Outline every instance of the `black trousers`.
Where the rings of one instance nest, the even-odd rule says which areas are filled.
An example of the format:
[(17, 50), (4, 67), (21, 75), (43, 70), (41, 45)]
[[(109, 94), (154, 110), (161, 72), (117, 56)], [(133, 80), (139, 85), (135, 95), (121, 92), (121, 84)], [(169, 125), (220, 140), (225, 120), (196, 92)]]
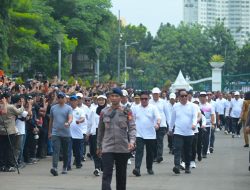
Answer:
[(204, 156), (207, 155), (208, 147), (209, 149), (210, 137), (211, 127), (207, 127), (203, 130), (205, 130), (203, 133), (203, 137), (202, 139), (203, 143), (202, 141), (203, 146), (202, 149), (202, 153)]
[(102, 190), (111, 190), (111, 185), (113, 170), (114, 163), (115, 163), (116, 169), (116, 190), (126, 190), (126, 186), (127, 170), (127, 163), (129, 156), (129, 154), (127, 153), (103, 153), (102, 156), (103, 169), (102, 186)]
[(229, 131), (227, 132), (232, 132), (232, 118), (228, 116), (226, 116), (225, 121), (225, 130)]
[(38, 140), (36, 139), (34, 139), (34, 135), (32, 131), (27, 131), (25, 144), (24, 149), (24, 162), (29, 162), (31, 158), (36, 158), (37, 147), (36, 149), (36, 147), (38, 143)]
[(145, 139), (138, 137), (136, 139), (136, 147), (135, 164), (135, 168), (139, 170), (140, 170), (141, 165), (144, 152), (144, 145), (146, 145), (146, 165), (147, 169), (152, 169), (154, 156), (154, 152), (156, 143), (156, 140), (154, 139)]
[[(219, 126), (217, 122), (217, 125), (221, 130), (222, 126), (225, 126), (225, 117), (222, 113), (222, 116), (221, 114), (219, 115), (218, 116), (220, 120), (220, 124)], [(218, 120), (217, 119), (217, 121), (218, 121)]]
[(238, 124), (239, 118), (232, 118), (232, 133), (235, 134), (240, 135), (241, 126), (242, 125)]
[(193, 137), (192, 144), (192, 152), (191, 161), (195, 161), (197, 152), (198, 138), (198, 133), (195, 133)]
[(186, 167), (188, 168), (190, 166), (191, 154), (192, 144), (193, 136), (184, 136), (175, 134), (174, 137), (174, 162), (175, 166), (179, 167), (180, 165), (182, 154), (183, 151), (183, 156), (185, 163)]
[(199, 132), (198, 131), (197, 144), (197, 154), (198, 158), (201, 158), (202, 156), (202, 141), (204, 129), (200, 128), (198, 128)]
[(155, 156), (153, 157), (158, 158), (156, 159), (162, 158), (163, 154), (164, 142), (164, 137), (167, 131), (167, 128), (165, 127), (160, 127), (156, 132), (156, 141)]
[(47, 153), (47, 145), (48, 129), (46, 128), (43, 127), (39, 128), (39, 136), (38, 143), (37, 156), (38, 158), (42, 158), (46, 157)]
[(76, 166), (76, 167), (80, 167), (81, 165), (81, 147), (83, 143), (84, 139), (76, 139), (72, 138), (72, 142), (73, 154), (75, 158)]
[(101, 164), (102, 162), (100, 157), (99, 156), (98, 157), (96, 153), (97, 147), (97, 135), (90, 135), (89, 137), (89, 141), (90, 153), (93, 158), (94, 161), (95, 169), (99, 169), (102, 170), (102, 164)]
[[(0, 167), (4, 166), (8, 168), (9, 167), (14, 167), (16, 165), (15, 160), (16, 157), (17, 159), (17, 136), (14, 134), (10, 135), (9, 136), (10, 140), (12, 145), (12, 148), (11, 146), (7, 135), (0, 135)], [(13, 147), (13, 151), (12, 153), (12, 149)], [(14, 156), (13, 154), (14, 152)]]

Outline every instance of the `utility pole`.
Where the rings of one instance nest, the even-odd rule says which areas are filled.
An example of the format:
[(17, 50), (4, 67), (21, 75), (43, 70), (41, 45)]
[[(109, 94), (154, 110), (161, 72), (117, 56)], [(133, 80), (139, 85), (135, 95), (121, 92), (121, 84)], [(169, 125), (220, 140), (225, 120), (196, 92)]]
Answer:
[(119, 84), (120, 80), (120, 56), (121, 50), (120, 45), (121, 31), (121, 24), (120, 15), (120, 11), (119, 9), (118, 16), (118, 33), (119, 37), (118, 38), (118, 61), (117, 59), (118, 63), (118, 72), (117, 70), (118, 76), (117, 81)]

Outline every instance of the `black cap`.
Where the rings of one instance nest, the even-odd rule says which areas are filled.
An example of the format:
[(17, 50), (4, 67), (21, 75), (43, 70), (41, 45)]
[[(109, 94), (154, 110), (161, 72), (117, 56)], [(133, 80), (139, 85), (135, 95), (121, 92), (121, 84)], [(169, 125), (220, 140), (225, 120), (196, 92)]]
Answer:
[(119, 96), (123, 96), (123, 93), (121, 89), (119, 88), (113, 88), (110, 93), (111, 94), (118, 94)]

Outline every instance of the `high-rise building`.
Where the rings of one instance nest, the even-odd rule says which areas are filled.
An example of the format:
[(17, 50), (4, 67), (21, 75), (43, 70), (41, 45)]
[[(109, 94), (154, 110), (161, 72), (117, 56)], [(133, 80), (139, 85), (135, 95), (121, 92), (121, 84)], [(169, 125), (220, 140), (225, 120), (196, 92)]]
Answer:
[(248, 38), (248, 34), (250, 33), (250, 0), (184, 0), (184, 19), (183, 19), (185, 23), (198, 23), (205, 26), (214, 26), (217, 20), (223, 20), (226, 28), (228, 28), (239, 46), (242, 46)]

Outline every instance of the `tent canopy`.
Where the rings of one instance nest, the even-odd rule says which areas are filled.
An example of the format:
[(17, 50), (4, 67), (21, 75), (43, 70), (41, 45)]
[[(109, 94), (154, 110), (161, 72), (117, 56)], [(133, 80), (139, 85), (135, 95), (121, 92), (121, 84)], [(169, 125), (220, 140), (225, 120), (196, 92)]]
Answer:
[(180, 89), (184, 89), (188, 90), (188, 91), (193, 89), (185, 79), (181, 71), (182, 70), (180, 70), (178, 75), (175, 81), (171, 86), (170, 88), (172, 92), (174, 92)]

